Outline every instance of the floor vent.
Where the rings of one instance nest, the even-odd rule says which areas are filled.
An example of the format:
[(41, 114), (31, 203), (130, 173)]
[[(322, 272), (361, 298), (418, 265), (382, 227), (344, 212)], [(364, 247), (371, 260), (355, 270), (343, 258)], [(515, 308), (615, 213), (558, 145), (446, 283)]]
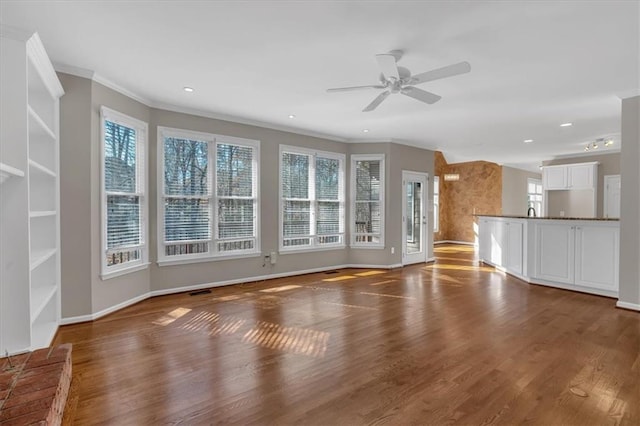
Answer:
[(211, 292), (212, 291), (208, 289), (204, 289), (202, 290), (194, 291), (189, 293), (190, 296), (193, 296), (205, 294), (210, 294)]
[(331, 274), (336, 274), (339, 272), (335, 270), (331, 270), (333, 271), (328, 271), (324, 273), (328, 275)]

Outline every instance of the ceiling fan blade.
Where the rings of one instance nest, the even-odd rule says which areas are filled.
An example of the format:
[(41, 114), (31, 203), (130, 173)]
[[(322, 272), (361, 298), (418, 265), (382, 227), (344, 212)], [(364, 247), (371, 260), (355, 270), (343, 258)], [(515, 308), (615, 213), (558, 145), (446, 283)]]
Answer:
[(386, 87), (382, 85), (365, 85), (363, 86), (353, 86), (349, 87), (333, 88), (327, 89), (327, 92), (334, 92), (351, 91), (365, 89), (383, 89)]
[(470, 63), (466, 62), (462, 62), (426, 72), (412, 76), (412, 84), (418, 84), (439, 79), (453, 76), (470, 72), (471, 68)]
[(440, 100), (441, 96), (434, 94), (412, 86), (410, 86), (401, 88), (401, 93), (405, 95), (420, 101), (428, 104), (432, 104)]
[(399, 77), (398, 68), (396, 62), (396, 57), (391, 54), (377, 54), (376, 59), (383, 75), (388, 79), (392, 77), (399, 81)]
[(387, 90), (383, 92), (379, 95), (366, 107), (361, 111), (366, 112), (372, 111), (389, 96), (391, 92)]

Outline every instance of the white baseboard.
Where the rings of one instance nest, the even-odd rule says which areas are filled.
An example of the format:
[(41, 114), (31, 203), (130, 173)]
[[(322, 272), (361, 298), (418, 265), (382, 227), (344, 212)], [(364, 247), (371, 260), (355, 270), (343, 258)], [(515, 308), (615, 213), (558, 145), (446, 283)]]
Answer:
[(640, 311), (640, 304), (636, 304), (627, 302), (618, 301), (616, 304), (616, 307), (626, 309), (637, 311)]
[(271, 274), (214, 282), (157, 290), (153, 290), (92, 314), (72, 317), (62, 318), (59, 325), (66, 325), (96, 320), (111, 313), (152, 297), (179, 293), (223, 286), (267, 280), (314, 273), (351, 268), (386, 269), (402, 268), (401, 264), (380, 265), (366, 264), (343, 264), (310, 269)]
[(453, 244), (466, 245), (475, 246), (477, 245), (473, 242), (460, 241), (450, 240), (439, 240), (441, 241), (436, 241), (435, 240), (434, 245), (443, 244)]

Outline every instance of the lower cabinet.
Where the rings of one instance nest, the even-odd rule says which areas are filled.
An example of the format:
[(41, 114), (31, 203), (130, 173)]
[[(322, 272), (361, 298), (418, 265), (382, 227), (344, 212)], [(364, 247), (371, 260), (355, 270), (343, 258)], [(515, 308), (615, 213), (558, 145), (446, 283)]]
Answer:
[(595, 293), (614, 296), (618, 293), (619, 253), (619, 226), (617, 222), (595, 222), (576, 225), (561, 223), (535, 223), (535, 272), (533, 278), (541, 280), (578, 286), (579, 291), (593, 289)]
[(523, 250), (524, 224), (522, 221), (499, 218), (487, 218), (481, 217), (479, 220), (479, 256), (482, 260), (495, 266), (502, 267), (508, 271), (520, 275), (523, 273)]
[(582, 286), (618, 292), (619, 279), (619, 228), (595, 226), (575, 226), (575, 284)]
[(525, 219), (482, 216), (478, 218), (479, 259), (500, 268), (529, 282), (593, 293), (617, 298), (619, 278), (619, 221), (598, 221), (558, 220), (538, 218)]
[(535, 223), (535, 278), (570, 284), (574, 282), (574, 254), (575, 248), (574, 227), (564, 224), (542, 223)]

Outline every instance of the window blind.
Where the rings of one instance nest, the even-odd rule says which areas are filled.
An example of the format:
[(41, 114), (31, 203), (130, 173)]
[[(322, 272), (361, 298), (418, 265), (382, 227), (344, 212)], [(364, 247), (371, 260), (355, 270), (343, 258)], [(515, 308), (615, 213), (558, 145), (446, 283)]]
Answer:
[(136, 129), (125, 125), (108, 120), (104, 120), (104, 172), (106, 200), (105, 212), (106, 226), (106, 267), (140, 258), (140, 247), (143, 243), (142, 236), (141, 199), (144, 194), (144, 158)]
[(343, 187), (344, 173), (343, 167), (344, 159), (321, 153), (309, 153), (303, 151), (293, 152), (283, 151), (281, 157), (282, 223), (282, 240), (281, 244), (283, 248), (304, 246), (308, 247), (331, 244), (341, 244), (344, 240), (344, 191)]
[(211, 182), (209, 168), (209, 161), (208, 142), (184, 138), (164, 137), (164, 207), (165, 255), (176, 255), (208, 252), (211, 238), (210, 225), (210, 192)]
[(255, 208), (257, 200), (256, 193), (257, 170), (254, 166), (255, 159), (253, 148), (244, 146), (222, 143), (218, 143), (216, 150), (216, 178), (218, 203), (217, 214), (217, 223), (218, 251), (249, 250), (255, 248), (256, 226), (256, 213)]
[(379, 243), (382, 230), (381, 213), (381, 160), (357, 160), (355, 166), (355, 238), (355, 242), (370, 243)]

